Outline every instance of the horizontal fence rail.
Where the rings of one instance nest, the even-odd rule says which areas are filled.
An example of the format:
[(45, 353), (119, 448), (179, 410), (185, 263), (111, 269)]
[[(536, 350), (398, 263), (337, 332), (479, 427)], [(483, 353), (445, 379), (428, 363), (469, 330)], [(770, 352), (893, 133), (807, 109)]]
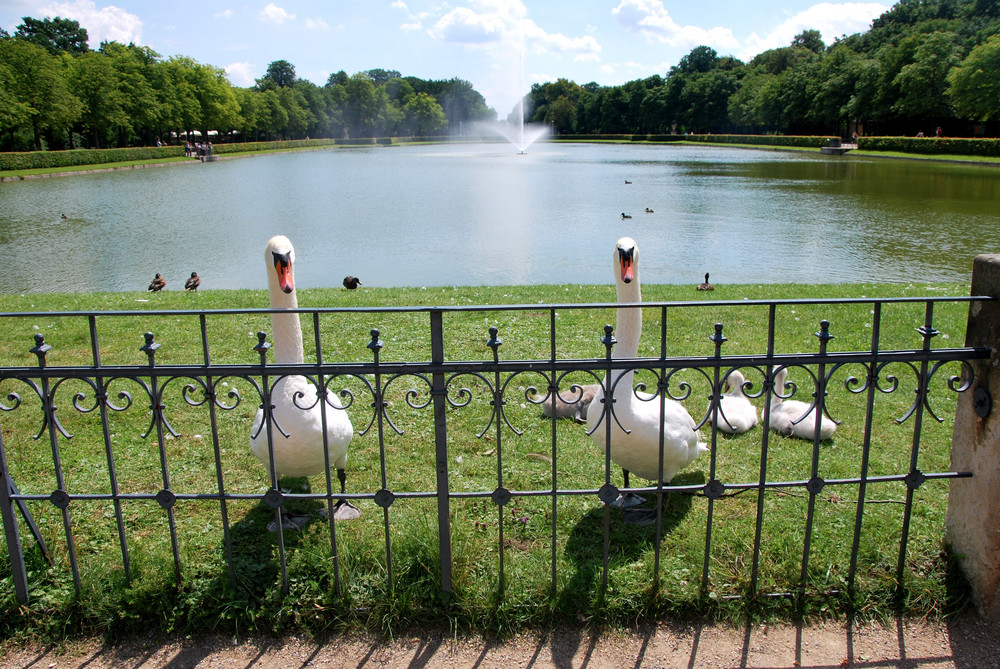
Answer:
[[(602, 542), (598, 553), (601, 590), (606, 589), (624, 515), (613, 508), (625, 492), (652, 498), (650, 583), (659, 593), (663, 539), (689, 514), (704, 513), (703, 548), (689, 580), (704, 594), (738, 597), (837, 591), (815, 575), (812, 559), (819, 520), (819, 503), (850, 501), (855, 511), (842, 539), (850, 545), (845, 589), (854, 590), (869, 506), (871, 485), (902, 491), (902, 514), (895, 544), (895, 583), (902, 587), (917, 496), (927, 481), (967, 477), (967, 471), (921, 470), (924, 421), (946, 419), (933, 389), (962, 393), (973, 385), (969, 361), (989, 357), (989, 349), (960, 346), (935, 348), (935, 310), (991, 297), (642, 303), (648, 321), (644, 339), (656, 352), (632, 358), (614, 357), (614, 328), (597, 325), (591, 332), (566, 332), (561, 320), (572, 313), (595, 322), (612, 319), (617, 303), (389, 308), (297, 309), (304, 327), (307, 363), (279, 365), (270, 359), (265, 323), (273, 310), (52, 312), (0, 314), (19, 333), (46, 323), (33, 335), (4, 336), (0, 364), (0, 500), (11, 579), (18, 601), (29, 600), (29, 562), (68, 569), (79, 593), (98, 543), (106, 568), (129, 584), (150, 560), (145, 544), (161, 522), (176, 582), (200, 550), (188, 508), (209, 508), (201, 522), (221, 531), (220, 554), (233, 587), (244, 579), (234, 528), (261, 507), (274, 519), (278, 581), (288, 591), (297, 534), (282, 523), (282, 512), (297, 505), (322, 506), (332, 587), (345, 589), (343, 534), (353, 521), (337, 520), (336, 508), (346, 499), (382, 521), (365, 530), (380, 533), (385, 592), (394, 592), (398, 546), (413, 523), (432, 519), (434, 584), (446, 598), (456, 594), (455, 567), (470, 559), (454, 535), (472, 517), (475, 537), (489, 531), (498, 593), (505, 592), (514, 559), (546, 542), (548, 589), (556, 597), (565, 578), (561, 556), (577, 540), (565, 535), (593, 519)], [(603, 415), (593, 428), (537, 417), (543, 407), (581, 404), (587, 384), (601, 384), (604, 395), (614, 395), (611, 378), (624, 369), (635, 373), (634, 397), (665, 409), (667, 401), (684, 403), (709, 450), (672, 480), (632, 485), (597, 442), (622, 423), (614, 402), (593, 403)], [(271, 457), (286, 428), (272, 415), (276, 384), (303, 376), (313, 396), (294, 400), (303, 412), (319, 407), (324, 427), (337, 412), (347, 411), (355, 429), (343, 480), (327, 453), (323, 484), (295, 491), (248, 454), (252, 415), (260, 408)], [(818, 429), (791, 452), (771, 426), (774, 397), (803, 400), (823, 420), (844, 423), (838, 412), (852, 405), (857, 436), (822, 440)], [(773, 501), (803, 499), (798, 578), (769, 574), (763, 565), (768, 521), (777, 514)], [(733, 515), (727, 504), (748, 499), (742, 575), (723, 574), (715, 549), (717, 514)], [(735, 371), (747, 378), (742, 386), (760, 422), (749, 441), (732, 440), (715, 426), (728, 422), (720, 399)], [(872, 472), (871, 457), (883, 451), (881, 397), (910, 391), (912, 399), (893, 403), (891, 423), (907, 433), (897, 470)], [(791, 313), (867, 309), (863, 346), (833, 351), (838, 325), (821, 317), (808, 326)], [(675, 317), (726, 313), (689, 344), (672, 340)], [(886, 311), (905, 312), (913, 338), (909, 346), (883, 347)], [(852, 450), (853, 475), (829, 464), (829, 448)], [(517, 339), (525, 318), (541, 324), (547, 341)], [(423, 354), (397, 360), (393, 341), (414, 338)], [(751, 327), (760, 335), (728, 355), (727, 342)], [(775, 446), (801, 460), (797, 467), (777, 467)], [(728, 471), (735, 449), (737, 443), (752, 468)], [(183, 346), (157, 333), (165, 323), (185, 333)], [(804, 334), (790, 348), (779, 343), (790, 323)], [(541, 465), (525, 476), (514, 464), (527, 456)], [(473, 453), (493, 474), (467, 473)], [(583, 474), (564, 472), (580, 460), (596, 463)], [(140, 333), (127, 343), (109, 331)], [(91, 519), (114, 536), (98, 538)], [(541, 452), (522, 453), (530, 436)], [(783, 371), (790, 376), (782, 388), (776, 381)], [(526, 535), (527, 523), (545, 526)]]

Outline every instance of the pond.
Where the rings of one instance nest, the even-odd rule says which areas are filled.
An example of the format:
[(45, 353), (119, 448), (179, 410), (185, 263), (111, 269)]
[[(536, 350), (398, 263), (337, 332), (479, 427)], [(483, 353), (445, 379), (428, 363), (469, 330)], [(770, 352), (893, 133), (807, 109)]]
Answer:
[(286, 234), (296, 246), (299, 287), (340, 286), (344, 275), (358, 275), (366, 286), (414, 286), (606, 283), (613, 244), (619, 236), (632, 235), (641, 245), (645, 283), (698, 284), (709, 271), (713, 283), (797, 283), (968, 281), (975, 254), (1000, 251), (1000, 168), (704, 146), (557, 144), (534, 144), (525, 156), (502, 144), (450, 144), (299, 152), (0, 184), (0, 293), (144, 290), (156, 271), (167, 279), (167, 289), (180, 289), (192, 270), (203, 277), (203, 288), (264, 288), (260, 258), (271, 235)]

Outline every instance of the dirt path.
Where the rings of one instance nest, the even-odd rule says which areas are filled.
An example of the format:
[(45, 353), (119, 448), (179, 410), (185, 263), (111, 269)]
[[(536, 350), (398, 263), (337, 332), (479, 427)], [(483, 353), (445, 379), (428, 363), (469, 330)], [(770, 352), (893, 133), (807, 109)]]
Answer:
[(446, 638), (439, 633), (403, 636), (389, 642), (359, 635), (333, 637), (320, 641), (295, 637), (280, 639), (253, 638), (241, 641), (220, 637), (133, 640), (110, 648), (95, 640), (68, 642), (61, 648), (1, 648), (0, 665), (5, 669), (142, 669), (348, 667), (361, 669), (376, 668), (466, 667), (478, 669), (516, 667), (609, 669), (626, 667), (731, 668), (760, 668), (799, 667), (817, 669), (838, 669), (842, 667), (993, 669), (1000, 667), (1000, 626), (968, 617), (945, 624), (901, 620), (887, 626), (849, 626), (839, 622), (805, 627), (757, 625), (747, 628), (671, 623), (624, 632), (593, 632), (564, 628), (545, 634), (527, 634), (497, 643), (481, 637)]

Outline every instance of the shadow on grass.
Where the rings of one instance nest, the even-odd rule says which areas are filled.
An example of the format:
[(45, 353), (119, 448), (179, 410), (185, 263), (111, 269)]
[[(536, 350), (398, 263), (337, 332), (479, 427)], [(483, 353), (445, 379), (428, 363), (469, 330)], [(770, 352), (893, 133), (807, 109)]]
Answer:
[[(576, 525), (570, 535), (565, 550), (566, 555), (577, 569), (561, 594), (558, 607), (563, 613), (596, 611), (604, 607), (604, 593), (600, 592), (604, 569), (605, 513), (610, 513), (608, 540), (608, 573), (642, 558), (656, 545), (656, 525), (642, 526), (626, 524), (620, 510), (601, 505), (588, 512)], [(690, 511), (693, 499), (691, 495), (679, 493), (663, 493), (662, 536), (666, 536), (678, 526)], [(691, 485), (704, 481), (704, 472), (692, 472), (679, 475), (673, 480), (675, 485)], [(648, 495), (647, 508), (655, 504), (655, 495)]]

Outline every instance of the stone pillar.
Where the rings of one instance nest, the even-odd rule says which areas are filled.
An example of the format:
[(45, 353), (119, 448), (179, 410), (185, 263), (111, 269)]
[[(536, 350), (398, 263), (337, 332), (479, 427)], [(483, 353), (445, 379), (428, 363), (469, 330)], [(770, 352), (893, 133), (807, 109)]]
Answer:
[[(972, 362), (976, 380), (969, 390), (959, 395), (954, 427), (951, 461), (951, 471), (972, 471), (973, 479), (951, 479), (946, 520), (946, 537), (953, 553), (972, 587), (973, 596), (980, 613), (989, 619), (1000, 620), (1000, 402), (1000, 302), (970, 302), (966, 346), (990, 347), (990, 358)], [(978, 255), (974, 261), (971, 295), (1000, 297), (1000, 254)], [(976, 412), (976, 391), (984, 387), (991, 395), (989, 415), (982, 419)]]

